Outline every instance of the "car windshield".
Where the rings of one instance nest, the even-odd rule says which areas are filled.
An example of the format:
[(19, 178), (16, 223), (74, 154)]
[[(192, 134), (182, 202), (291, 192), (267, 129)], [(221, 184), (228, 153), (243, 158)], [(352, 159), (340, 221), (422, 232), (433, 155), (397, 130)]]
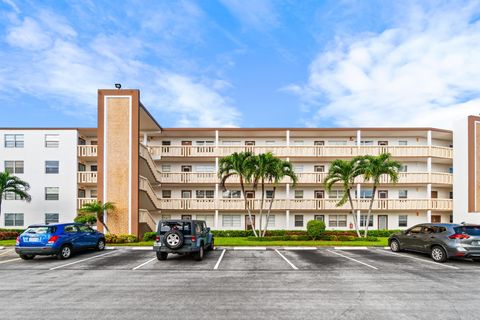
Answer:
[(183, 233), (183, 235), (191, 235), (191, 223), (189, 222), (181, 222), (165, 221), (167, 222), (162, 222), (160, 225), (160, 234), (164, 234), (169, 231), (173, 230), (177, 230)]
[(37, 227), (30, 227), (24, 232), (31, 234), (41, 234), (54, 233), (55, 231), (55, 227), (43, 226), (39, 226)]
[(465, 234), (475, 236), (480, 236), (480, 226), (462, 226), (458, 227), (455, 227), (454, 229), (456, 234)]

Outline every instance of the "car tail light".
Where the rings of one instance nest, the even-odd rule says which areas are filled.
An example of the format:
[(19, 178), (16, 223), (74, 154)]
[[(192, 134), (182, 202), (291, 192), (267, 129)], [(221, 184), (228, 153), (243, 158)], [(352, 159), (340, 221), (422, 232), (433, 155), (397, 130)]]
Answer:
[(52, 236), (51, 236), (48, 241), (48, 244), (52, 244), (56, 242), (58, 238), (58, 236), (56, 235)]
[(192, 242), (195, 242), (196, 241), (196, 237), (194, 236), (192, 236), (191, 239)]
[(160, 242), (160, 236), (158, 235), (156, 235), (155, 241), (158, 242)]
[(16, 241), (16, 245), (19, 245), (20, 240), (20, 236), (17, 236)]
[(469, 235), (463, 234), (454, 234), (448, 237), (451, 239), (469, 239), (470, 237)]

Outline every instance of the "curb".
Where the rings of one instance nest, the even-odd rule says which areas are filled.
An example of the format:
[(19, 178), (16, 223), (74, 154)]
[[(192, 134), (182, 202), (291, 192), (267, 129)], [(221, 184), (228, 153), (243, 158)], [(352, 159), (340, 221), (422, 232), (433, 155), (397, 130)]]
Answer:
[(136, 251), (153, 251), (153, 245), (152, 247), (138, 246), (120, 246), (112, 247), (109, 246), (105, 247), (105, 250), (117, 250), (124, 249)]
[(351, 247), (345, 246), (341, 246), (343, 247), (332, 247), (336, 250), (368, 250), (368, 248), (364, 246), (363, 247), (361, 246), (349, 246)]
[(6, 248), (4, 246), (0, 246), (0, 250), (4, 250)]

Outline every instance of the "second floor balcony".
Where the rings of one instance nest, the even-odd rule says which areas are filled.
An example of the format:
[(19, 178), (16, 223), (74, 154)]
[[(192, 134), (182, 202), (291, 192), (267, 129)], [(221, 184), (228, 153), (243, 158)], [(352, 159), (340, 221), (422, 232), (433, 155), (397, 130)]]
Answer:
[(78, 145), (77, 148), (77, 153), (78, 157), (83, 158), (93, 158), (97, 157), (97, 145)]
[(77, 172), (77, 182), (80, 184), (93, 185), (97, 184), (97, 172), (95, 171), (81, 171)]

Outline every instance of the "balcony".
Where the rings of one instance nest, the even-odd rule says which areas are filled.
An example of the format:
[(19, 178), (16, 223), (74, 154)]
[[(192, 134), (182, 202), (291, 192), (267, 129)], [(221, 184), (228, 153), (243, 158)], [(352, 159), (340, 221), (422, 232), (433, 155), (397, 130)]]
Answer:
[[(161, 199), (160, 201), (162, 210), (193, 210), (202, 211), (206, 210), (210, 211), (215, 210), (230, 211), (246, 210), (244, 199)], [(407, 211), (426, 210), (451, 211), (453, 207), (451, 199), (379, 199), (374, 201), (373, 211), (383, 211), (400, 210)], [(338, 199), (276, 199), (273, 203), (272, 210), (313, 211), (319, 211), (323, 210), (334, 211), (349, 211), (350, 207), (348, 203), (340, 207), (336, 206)], [(370, 203), (368, 199), (355, 200), (355, 208), (363, 211), (367, 211)], [(260, 207), (261, 199), (249, 199), (248, 204), (249, 208), (257, 211)], [(268, 207), (270, 201), (266, 200), (264, 205), (264, 209)]]
[[(160, 174), (160, 183), (167, 184), (181, 184), (185, 183), (200, 184), (212, 184), (219, 183), (219, 179), (215, 173), (176, 172), (165, 172)], [(416, 173), (401, 173), (399, 173), (399, 184), (426, 184), (430, 183), (435, 184), (440, 184), (451, 185), (453, 178), (451, 173), (428, 173), (424, 172)], [(297, 173), (298, 184), (323, 184), (327, 174), (319, 172), (312, 172), (308, 173)], [(228, 183), (239, 183), (239, 177), (232, 177), (227, 180)], [(391, 183), (387, 176), (383, 176), (380, 182), (383, 184), (387, 184)], [(355, 183), (364, 183), (362, 177), (358, 177)], [(290, 183), (290, 178), (285, 178), (281, 183)]]
[(78, 209), (82, 208), (85, 204), (95, 202), (93, 201), (97, 201), (97, 198), (78, 198), (77, 201), (77, 207)]
[(453, 148), (437, 146), (348, 146), (343, 146), (246, 146), (221, 146), (217, 147), (211, 146), (149, 146), (148, 148), (154, 159), (159, 159), (163, 157), (223, 157), (231, 154), (235, 152), (240, 152), (249, 151), (255, 154), (270, 152), (279, 157), (299, 157), (346, 158), (362, 155), (377, 155), (383, 153), (390, 153), (393, 157), (400, 158), (432, 157), (449, 159), (453, 159)]
[(97, 157), (97, 145), (78, 145), (77, 147), (77, 151), (78, 157), (85, 158), (90, 158)]
[(77, 182), (80, 184), (97, 184), (97, 172), (91, 171), (83, 171), (77, 173)]

